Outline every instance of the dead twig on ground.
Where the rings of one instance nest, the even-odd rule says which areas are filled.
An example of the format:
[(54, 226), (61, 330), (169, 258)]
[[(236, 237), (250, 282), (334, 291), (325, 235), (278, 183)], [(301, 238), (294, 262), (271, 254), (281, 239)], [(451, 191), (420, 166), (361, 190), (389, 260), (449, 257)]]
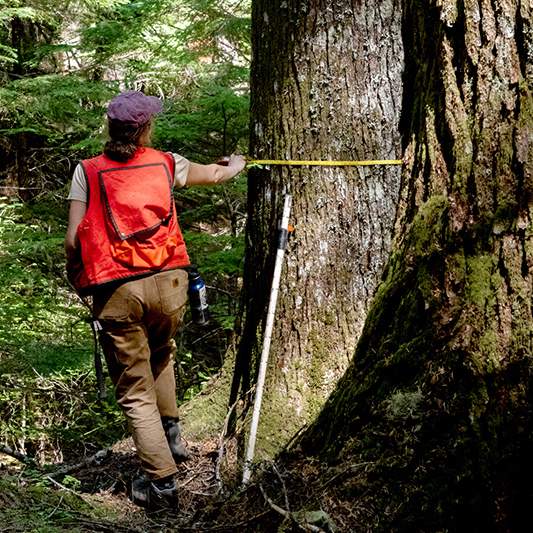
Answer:
[(58, 510), (62, 503), (64, 499), (62, 495), (58, 504), (53, 510), (48, 517), (49, 520), (55, 513)]
[(180, 485), (179, 484), (178, 488), (182, 488), (184, 487), (191, 482), (201, 474), (203, 472), (196, 472), (187, 480)]
[(51, 481), (56, 485), (63, 490), (64, 490), (73, 494), (92, 507), (95, 508), (95, 507), (88, 499), (84, 497), (80, 494), (73, 490), (63, 485), (52, 478), (49, 477), (50, 481)]
[(222, 488), (222, 483), (220, 477), (220, 468), (224, 452), (224, 438), (226, 434), (228, 427), (230, 418), (234, 408), (238, 402), (236, 402), (230, 407), (225, 419), (223, 427), (220, 436), (219, 441), (218, 456), (215, 471), (215, 478), (218, 485), (218, 489), (217, 494)]
[(286, 489), (285, 483), (278, 469), (277, 468), (275, 463), (272, 463), (273, 468), (279, 479), (282, 485), (284, 495), (285, 499), (285, 504), (288, 512), (290, 512), (290, 508), (287, 490)]

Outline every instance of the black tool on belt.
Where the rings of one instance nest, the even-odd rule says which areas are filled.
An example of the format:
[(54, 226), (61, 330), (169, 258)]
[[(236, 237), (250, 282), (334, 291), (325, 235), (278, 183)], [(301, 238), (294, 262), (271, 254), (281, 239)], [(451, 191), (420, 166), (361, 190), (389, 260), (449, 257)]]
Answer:
[(98, 338), (99, 332), (103, 329), (98, 319), (92, 317), (85, 320), (89, 323), (93, 332), (95, 350), (94, 355), (94, 359), (95, 369), (97, 381), (97, 391), (99, 399), (105, 399), (107, 396), (105, 385), (105, 380), (103, 370), (101, 355), (99, 349), (99, 345)]

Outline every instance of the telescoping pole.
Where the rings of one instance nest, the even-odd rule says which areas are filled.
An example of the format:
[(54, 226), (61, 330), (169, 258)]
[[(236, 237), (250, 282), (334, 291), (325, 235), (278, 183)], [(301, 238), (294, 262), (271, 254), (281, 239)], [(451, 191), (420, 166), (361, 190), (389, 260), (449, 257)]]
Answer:
[(288, 224), (292, 200), (292, 196), (286, 195), (285, 200), (281, 224), (281, 232), (277, 252), (268, 311), (258, 378), (248, 445), (245, 459), (243, 479), (243, 484), (247, 484), (251, 475), (251, 465), (254, 455), (254, 451), (259, 417), (261, 405), (270, 347), (279, 287), (281, 272), (281, 268), (290, 230)]

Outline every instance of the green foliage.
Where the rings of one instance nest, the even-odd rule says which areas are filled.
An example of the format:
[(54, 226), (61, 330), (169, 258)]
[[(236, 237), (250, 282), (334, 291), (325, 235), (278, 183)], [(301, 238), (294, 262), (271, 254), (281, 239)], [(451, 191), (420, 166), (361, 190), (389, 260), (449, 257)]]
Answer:
[[(64, 237), (64, 225), (50, 219), (47, 224), (33, 219), (24, 222), (24, 210), (21, 203), (16, 201), (9, 202), (5, 199), (0, 201), (0, 341), (2, 345), (16, 351), (23, 360), (34, 351), (42, 359), (48, 351), (61, 350), (61, 346), (70, 344), (71, 333), (69, 325), (79, 311), (71, 306), (73, 298), (61, 283), (63, 258), (62, 242)], [(38, 345), (42, 342), (47, 343), (48, 349)], [(26, 211), (26, 217), (32, 214)]]
[(0, 510), (0, 523), (7, 524), (7, 531), (14, 533), (80, 533), (90, 531), (96, 531), (103, 526), (102, 519), (106, 522), (105, 530), (111, 529), (111, 525), (120, 530), (120, 524), (110, 524), (115, 516), (113, 510), (107, 505), (103, 503), (101, 498), (94, 498), (86, 495), (82, 496), (74, 492), (77, 482), (72, 476), (64, 476), (59, 482), (70, 490), (58, 490), (57, 485), (44, 477), (43, 471), (27, 468), (14, 475), (0, 475), (0, 491), (3, 495)]
[(111, 2), (103, 8), (94, 10), (82, 31), (81, 49), (85, 53), (84, 61), (88, 63), (86, 71), (91, 79), (102, 79), (102, 74), (108, 70), (121, 70), (126, 86), (173, 98), (186, 97), (197, 82), (197, 70), (215, 72), (221, 65), (228, 64), (248, 65), (249, 61), (250, 23), (250, 1), (206, 2), (191, 0), (185, 2), (142, 0), (132, 2)]
[(56, 63), (55, 58), (52, 54), (54, 50), (52, 43), (57, 37), (62, 24), (61, 9), (64, 3), (54, 0), (29, 0), (24, 2), (17, 0), (0, 0), (0, 18), (3, 23), (0, 27), (0, 45), (5, 55), (0, 57), (0, 62), (10, 69), (3, 72), (10, 78), (19, 78), (39, 68), (43, 59), (48, 62), (46, 70), (50, 70), (48, 66)]
[[(139, 64), (145, 64), (155, 60), (154, 55), (160, 52), (159, 48), (169, 32), (172, 25), (171, 2), (148, 0), (139, 0), (131, 2), (117, 1), (96, 5), (93, 11), (86, 14), (85, 26), (81, 28), (81, 50), (86, 54), (87, 70), (93, 79), (98, 79), (103, 70), (120, 66), (126, 73), (126, 78), (133, 78)], [(132, 50), (136, 51), (135, 57), (131, 54)]]
[(96, 397), (96, 387), (92, 369), (92, 337), (86, 324), (79, 321), (86, 313), (66, 286), (62, 277), (63, 254), (62, 245), (64, 230), (60, 217), (50, 213), (41, 220), (35, 219), (32, 211), (17, 201), (9, 202), (4, 198), (0, 204), (0, 356), (0, 410), (2, 414), (0, 425), (0, 440), (16, 447), (23, 442), (27, 451), (45, 454), (61, 448), (64, 452), (80, 453), (89, 445), (83, 435), (90, 434), (92, 443), (109, 444), (126, 433), (118, 408), (113, 399), (108, 403), (99, 402)]
[(178, 403), (182, 403), (188, 401), (203, 390), (211, 378), (218, 370), (218, 366), (209, 367), (205, 360), (198, 360), (198, 357), (189, 350), (180, 355), (179, 360), (179, 369), (177, 378)]
[(49, 372), (45, 375), (18, 372), (14, 373), (1, 372), (0, 377), (0, 406), (3, 414), (0, 426), (1, 441), (15, 448), (22, 447), (28, 455), (34, 456), (42, 462), (47, 458), (55, 460), (58, 453), (73, 460), (87, 452), (95, 453), (104, 446), (109, 446), (127, 434), (126, 426), (118, 406), (112, 397), (106, 402), (97, 400), (95, 380), (91, 372), (84, 370), (67, 370), (60, 372)]
[(0, 65), (10, 63), (15, 63), (17, 59), (17, 55), (16, 50), (8, 46), (0, 44)]
[[(206, 86), (198, 91), (193, 99), (184, 99), (176, 101), (168, 107), (164, 116), (157, 122), (156, 141), (163, 149), (180, 153), (186, 157), (204, 163), (216, 162), (221, 155), (228, 155), (236, 151), (242, 151), (248, 135), (249, 110), (249, 93), (246, 87), (233, 88), (209, 83), (210, 81), (221, 82), (217, 80), (206, 79)], [(230, 67), (232, 83), (237, 83), (248, 78), (248, 69)]]
[(102, 129), (107, 102), (117, 91), (98, 83), (90, 82), (74, 77), (66, 77), (58, 75), (46, 75), (33, 78), (16, 80), (0, 88), (0, 107), (4, 110), (0, 122), (0, 135), (7, 136), (7, 140), (20, 133), (29, 133), (43, 138), (42, 141), (59, 153), (63, 150), (69, 153), (84, 147), (85, 152), (78, 155), (87, 157), (94, 154), (101, 146), (101, 139), (96, 132)]
[(242, 263), (244, 256), (244, 240), (243, 236), (235, 237), (228, 234), (215, 236), (203, 233), (196, 233), (185, 230), (184, 238), (188, 245), (190, 255), (194, 257), (194, 262), (200, 266), (202, 274), (206, 274), (210, 276), (224, 275), (229, 276), (236, 275), (240, 275), (242, 271)]
[(236, 57), (248, 61), (251, 51), (251, 23), (250, 12), (251, 4), (250, 0), (186, 0), (183, 4), (185, 19), (181, 36), (182, 41), (189, 43), (188, 50), (199, 58), (209, 57), (212, 62), (233, 62)]

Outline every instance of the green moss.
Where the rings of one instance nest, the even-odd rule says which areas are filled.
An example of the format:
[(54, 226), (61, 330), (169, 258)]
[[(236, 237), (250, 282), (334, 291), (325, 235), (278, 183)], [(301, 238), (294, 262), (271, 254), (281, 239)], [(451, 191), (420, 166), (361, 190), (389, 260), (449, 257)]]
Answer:
[(462, 280), (466, 277), (467, 269), (467, 263), (466, 258), (463, 251), (448, 256), (447, 265), (453, 280)]
[(403, 392), (397, 392), (391, 397), (385, 411), (386, 411), (386, 417), (391, 420), (417, 419), (422, 417), (423, 413), (423, 408), (424, 396), (420, 391), (410, 392), (407, 391)]
[(314, 531), (322, 531), (325, 533), (332, 533), (336, 531), (336, 525), (324, 511), (308, 510), (301, 510), (296, 512), (293, 512), (291, 516), (286, 517), (280, 527), (278, 528), (277, 533), (291, 533), (296, 530), (294, 523), (301, 524), (306, 524), (306, 526), (310, 526), (315, 528)]
[(431, 265), (425, 263), (420, 265), (417, 272), (418, 282), (418, 289), (424, 301), (427, 306), (438, 306), (439, 295), (434, 289), (435, 284), (433, 280), (434, 270)]
[(327, 325), (331, 325), (335, 323), (335, 314), (331, 311), (329, 311), (325, 314), (324, 319), (324, 324)]
[(485, 332), (479, 344), (481, 351), (481, 358), (486, 372), (493, 372), (499, 370), (500, 366), (498, 358), (499, 337), (494, 328), (496, 325), (491, 328), (489, 327)]
[(324, 369), (327, 365), (323, 364), (329, 361), (331, 352), (325, 336), (321, 336), (320, 333), (313, 329), (309, 334), (310, 344), (310, 349), (311, 365), (309, 369), (310, 383), (311, 389), (320, 389), (323, 385)]
[(492, 254), (487, 254), (467, 258), (467, 271), (468, 275), (467, 284), (467, 298), (481, 309), (494, 305), (495, 301), (495, 289), (501, 284), (502, 279), (497, 269), (497, 257)]
[(217, 434), (220, 430), (228, 413), (230, 391), (233, 373), (234, 362), (234, 358), (230, 352), (221, 370), (208, 384), (205, 390), (201, 393), (197, 395), (180, 408), (180, 425), (183, 426), (185, 435), (194, 440), (202, 440)]
[(8, 529), (15, 533), (31, 532), (40, 533), (59, 533), (64, 532), (75, 533), (88, 530), (85, 527), (78, 528), (81, 516), (86, 523), (97, 522), (104, 518), (108, 524), (117, 519), (117, 512), (107, 503), (98, 497), (85, 494), (81, 496), (72, 491), (59, 490), (41, 474), (27, 470), (16, 477), (7, 476), (0, 479), (0, 490), (3, 495), (2, 504), (0, 508), (0, 523), (11, 525)]
[(492, 218), (488, 220), (492, 225), (491, 229), (494, 234), (501, 234), (501, 233), (514, 231), (516, 224), (516, 205), (511, 205), (501, 202)]
[(442, 241), (441, 237), (447, 222), (446, 214), (448, 207), (448, 197), (440, 195), (436, 195), (429, 198), (420, 208), (411, 225), (410, 238), (411, 245), (413, 246), (417, 256), (426, 256), (434, 252), (441, 253), (440, 244)]
[(278, 391), (266, 390), (263, 399), (259, 421), (255, 455), (258, 460), (273, 457), (280, 452), (290, 438), (302, 427), (305, 422), (304, 412), (306, 406), (298, 413), (294, 407), (289, 404), (289, 399), (285, 393)]
[(467, 186), (468, 180), (471, 175), (473, 166), (473, 159), (471, 131), (471, 120), (468, 116), (466, 119), (457, 123), (458, 134), (456, 138), (453, 154), (455, 158), (453, 177), (453, 183), (454, 189), (460, 193), (463, 200), (467, 200)]

